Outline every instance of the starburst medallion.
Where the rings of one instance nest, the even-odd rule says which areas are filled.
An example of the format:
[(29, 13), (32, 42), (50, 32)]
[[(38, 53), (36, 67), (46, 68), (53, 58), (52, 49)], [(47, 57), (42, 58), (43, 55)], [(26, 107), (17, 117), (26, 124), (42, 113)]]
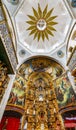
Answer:
[(55, 30), (54, 25), (59, 24), (53, 20), (58, 16), (53, 16), (51, 15), (54, 9), (53, 7), (51, 10), (47, 11), (48, 6), (47, 4), (45, 8), (42, 12), (40, 5), (38, 3), (38, 10), (36, 11), (32, 6), (33, 12), (33, 17), (32, 15), (28, 15), (28, 18), (29, 16), (30, 20), (26, 21), (29, 25), (29, 28), (26, 29), (30, 31), (29, 35), (33, 35), (35, 37), (32, 39), (36, 39), (36, 37), (38, 41), (39, 41), (41, 37), (44, 42), (45, 38), (49, 40), (49, 35), (54, 36), (53, 31), (56, 31), (56, 28)]

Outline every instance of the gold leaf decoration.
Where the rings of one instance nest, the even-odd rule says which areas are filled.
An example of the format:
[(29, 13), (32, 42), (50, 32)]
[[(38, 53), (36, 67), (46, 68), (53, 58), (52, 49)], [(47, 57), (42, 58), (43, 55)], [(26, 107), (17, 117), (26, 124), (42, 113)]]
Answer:
[(27, 29), (27, 31), (30, 31), (29, 35), (33, 35), (34, 36), (33, 39), (37, 39), (37, 41), (40, 41), (41, 38), (44, 42), (45, 39), (49, 40), (49, 37), (52, 36), (54, 37), (54, 31), (56, 31), (55, 27), (54, 26), (59, 23), (55, 22), (57, 21), (53, 21), (58, 17), (56, 16), (52, 16), (52, 12), (54, 11), (54, 8), (53, 8), (48, 11), (48, 6), (47, 4), (43, 11), (42, 10), (40, 6), (40, 4), (38, 4), (38, 9), (37, 10), (32, 7), (33, 12), (33, 16), (31, 15), (26, 15), (28, 16), (30, 20), (26, 21), (26, 22), (29, 26)]
[(34, 15), (38, 20), (38, 13), (33, 7), (33, 11)]
[(44, 32), (42, 32), (42, 39), (44, 42)]
[(46, 14), (45, 19), (48, 19), (53, 11), (53, 9), (52, 9)]
[(35, 33), (36, 29), (35, 27), (35, 29), (31, 31), (29, 35), (31, 35)]
[(54, 31), (55, 31), (57, 30), (53, 27), (52, 26), (48, 26), (49, 30)]
[(49, 22), (55, 19), (57, 16), (53, 16), (48, 19), (45, 20), (48, 22)]
[(27, 21), (28, 24), (32, 25), (36, 23), (35, 21)]
[(42, 11), (39, 4), (38, 5), (38, 12), (40, 19), (42, 16)]
[(43, 19), (47, 13), (47, 9), (48, 5), (47, 4), (43, 12)]
[(52, 32), (48, 29), (47, 28), (47, 33), (51, 35), (52, 36), (54, 36)]
[(47, 31), (45, 31), (45, 37), (49, 40)]
[(31, 26), (26, 30), (31, 30), (36, 28), (36, 26)]
[(40, 33), (38, 33), (38, 42), (40, 39)]
[(58, 24), (57, 22), (49, 22), (48, 24), (51, 26)]
[(31, 20), (35, 21), (37, 19), (33, 16), (29, 15), (28, 16)]
[(37, 30), (34, 35), (34, 38), (35, 40), (38, 34)]

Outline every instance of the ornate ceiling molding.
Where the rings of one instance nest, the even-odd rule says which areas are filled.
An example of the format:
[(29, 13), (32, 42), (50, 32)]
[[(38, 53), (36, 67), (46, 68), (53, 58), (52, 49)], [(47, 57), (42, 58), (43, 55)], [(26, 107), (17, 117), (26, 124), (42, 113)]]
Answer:
[[(0, 36), (3, 46), (5, 50), (5, 52), (8, 58), (12, 68), (13, 72), (15, 72), (18, 61), (17, 62), (16, 49), (15, 41), (16, 43), (15, 39), (12, 38), (16, 38), (12, 36), (14, 36), (13, 33), (14, 33), (13, 30), (13, 26), (11, 22), (11, 18), (10, 20), (9, 15), (5, 6), (1, 4), (0, 9)], [(9, 21), (9, 25), (8, 23)]]
[(38, 4), (38, 10), (34, 10), (36, 9), (32, 7), (33, 13), (33, 15), (28, 15), (28, 16), (30, 20), (29, 20), (25, 22), (29, 24), (29, 28), (27, 28), (27, 30), (30, 31), (29, 35), (34, 35), (34, 38), (33, 39), (37, 38), (37, 41), (41, 40), (39, 39), (42, 38), (43, 42), (45, 39), (49, 40), (49, 35), (54, 36), (54, 35), (53, 31), (57, 31), (56, 30), (54, 27), (54, 25), (59, 24), (53, 20), (56, 19), (57, 16), (52, 16), (52, 11), (53, 13), (54, 8), (53, 8), (48, 11), (48, 3), (46, 6), (42, 12), (42, 10), (40, 6), (40, 4)]
[[(24, 1), (23, 4), (20, 5), (18, 9), (14, 15), (14, 20), (16, 32), (16, 34), (18, 42), (24, 46), (26, 50), (30, 51), (31, 53), (35, 53), (40, 54), (38, 53), (45, 54), (50, 53), (55, 49), (64, 43), (66, 39), (66, 35), (68, 32), (72, 19), (71, 15), (68, 10), (64, 1), (63, 0), (55, 1), (53, 1), (53, 4), (51, 1), (48, 1), (44, 2), (43, 0), (41, 1), (34, 1), (34, 0), (30, 2), (30, 0), (26, 1)], [(54, 3), (55, 2), (55, 5)]]

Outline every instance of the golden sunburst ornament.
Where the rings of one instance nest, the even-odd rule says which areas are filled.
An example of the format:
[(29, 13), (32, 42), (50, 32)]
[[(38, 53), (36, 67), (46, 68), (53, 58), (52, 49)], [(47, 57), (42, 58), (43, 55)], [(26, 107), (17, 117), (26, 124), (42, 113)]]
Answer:
[(28, 29), (26, 29), (30, 31), (29, 35), (34, 35), (34, 39), (36, 39), (37, 37), (38, 41), (39, 41), (41, 37), (44, 42), (45, 38), (49, 40), (48, 34), (49, 35), (54, 36), (53, 31), (57, 31), (56, 30), (53, 26), (57, 24), (59, 24), (53, 20), (58, 16), (51, 16), (52, 13), (54, 9), (53, 7), (51, 10), (47, 11), (48, 6), (47, 4), (45, 8), (42, 12), (40, 5), (38, 3), (38, 11), (36, 11), (32, 6), (33, 12), (33, 17), (32, 15), (28, 15), (28, 17), (31, 19), (29, 21), (25, 21), (29, 24), (29, 28)]

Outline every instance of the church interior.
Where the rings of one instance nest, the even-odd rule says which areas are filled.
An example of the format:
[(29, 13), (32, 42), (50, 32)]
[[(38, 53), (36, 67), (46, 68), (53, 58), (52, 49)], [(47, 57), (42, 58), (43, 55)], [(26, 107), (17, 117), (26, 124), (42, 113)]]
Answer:
[(0, 0), (0, 130), (76, 130), (76, 0), (18, 0)]

